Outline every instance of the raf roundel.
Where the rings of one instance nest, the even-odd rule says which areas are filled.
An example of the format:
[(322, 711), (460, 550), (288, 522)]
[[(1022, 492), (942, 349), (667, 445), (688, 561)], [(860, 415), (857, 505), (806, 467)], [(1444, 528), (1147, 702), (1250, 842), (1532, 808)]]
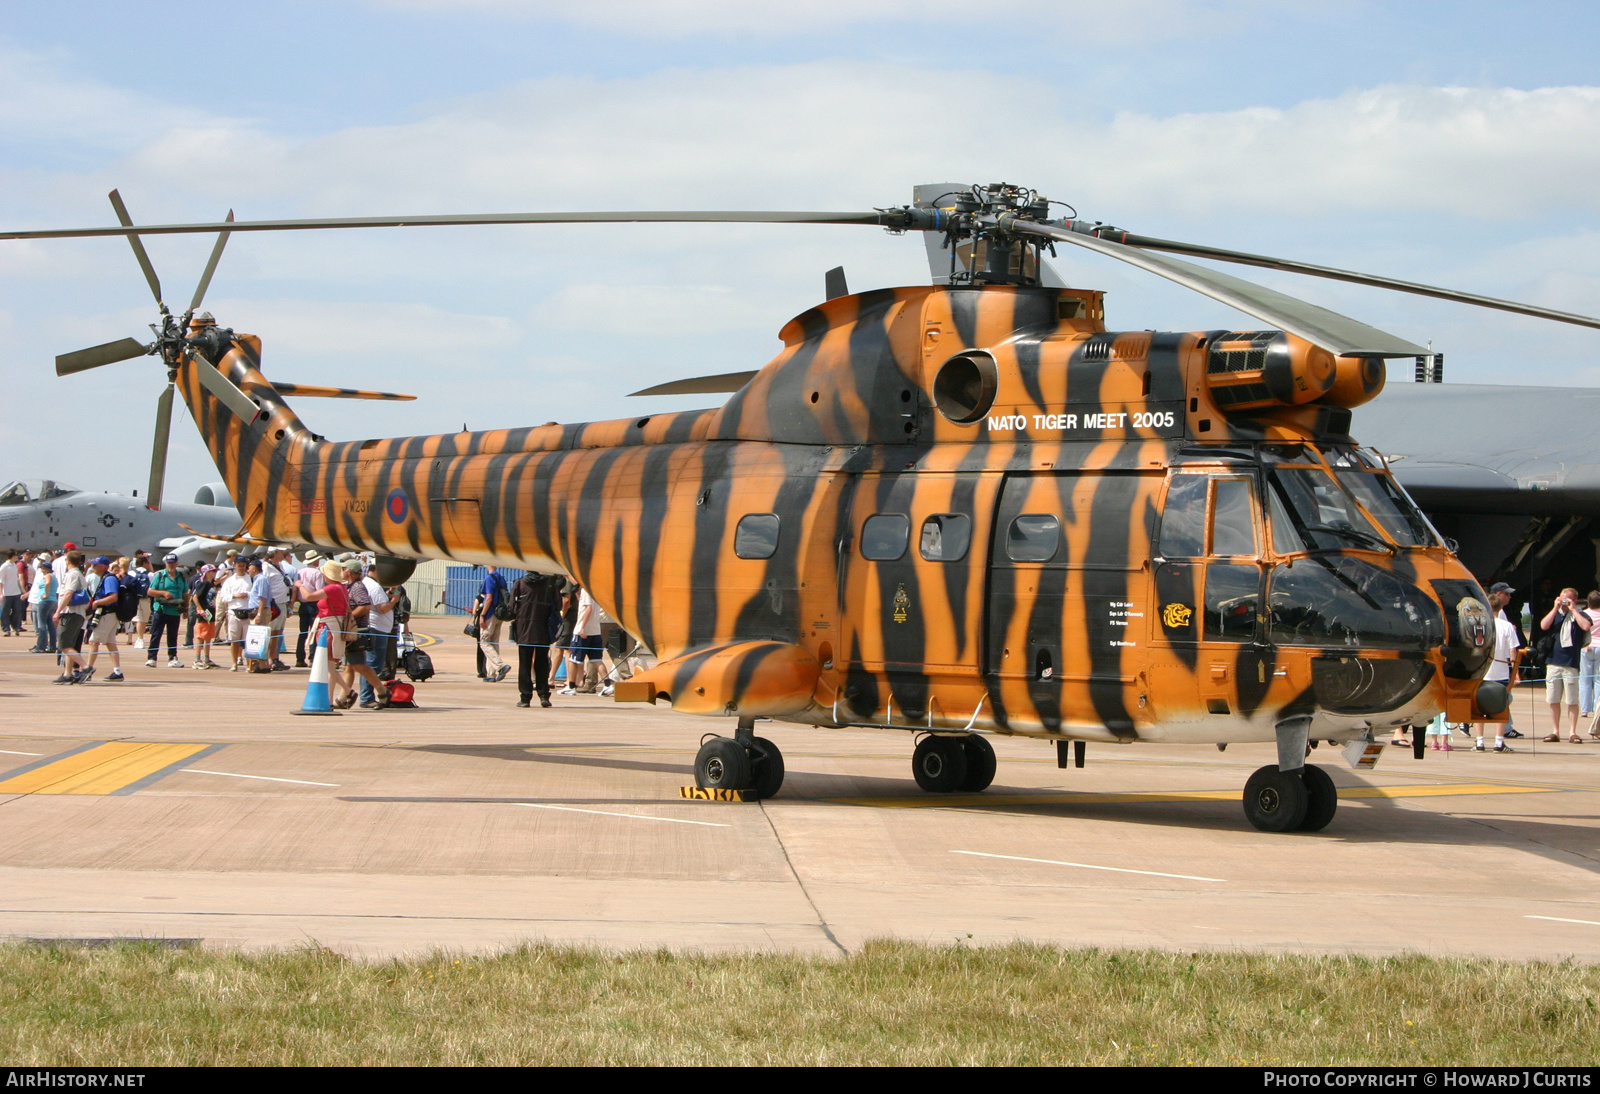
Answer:
[(409, 510), (408, 500), (403, 490), (396, 488), (387, 495), (385, 507), (388, 518), (396, 524), (405, 523)]

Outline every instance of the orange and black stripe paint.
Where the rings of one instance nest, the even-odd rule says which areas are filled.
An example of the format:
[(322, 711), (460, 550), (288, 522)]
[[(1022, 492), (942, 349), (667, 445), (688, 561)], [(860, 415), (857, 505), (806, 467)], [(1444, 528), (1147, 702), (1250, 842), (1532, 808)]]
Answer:
[[(333, 443), (309, 431), (262, 372), (258, 339), (219, 332), (218, 368), (263, 408), (246, 424), (201, 386), (192, 360), (179, 365), (177, 382), (253, 535), (414, 558), (439, 557), (563, 572), (580, 582), (662, 662), (618, 694), (699, 712), (770, 716), (819, 725), (876, 725), (1098, 739), (1269, 740), (1282, 718), (1314, 715), (1313, 737), (1341, 738), (1377, 725), (1474, 715), (1473, 690), (1486, 665), (1480, 635), (1403, 649), (1300, 647), (1268, 641), (1264, 596), (1241, 599), (1250, 631), (1213, 641), (1201, 626), (1207, 560), (1161, 558), (1162, 518), (1175, 474), (1256, 475), (1262, 447), (1305, 445), (1313, 464), (1330, 445), (1349, 445), (1350, 409), (1382, 388), (1383, 362), (1338, 358), (1283, 334), (1106, 332), (1096, 291), (989, 286), (901, 288), (835, 298), (789, 322), (782, 352), (719, 409), (570, 425)], [(1352, 547), (1346, 553), (1422, 592), (1443, 620), (1480, 589), (1444, 546), (1400, 550)], [(1013, 559), (1006, 542), (1017, 516), (1053, 517), (1059, 536), (1050, 553)], [(971, 383), (951, 389), (982, 407), (968, 422), (941, 405), (940, 368), (963, 354)], [(1278, 564), (1260, 495), (1253, 508), (1257, 555), (1229, 562), (1265, 575)], [(1340, 673), (1365, 680), (1402, 660), (1409, 685), (1340, 691)], [(924, 527), (931, 516), (941, 524), (931, 559)], [(739, 522), (754, 514), (761, 526), (745, 543)]]

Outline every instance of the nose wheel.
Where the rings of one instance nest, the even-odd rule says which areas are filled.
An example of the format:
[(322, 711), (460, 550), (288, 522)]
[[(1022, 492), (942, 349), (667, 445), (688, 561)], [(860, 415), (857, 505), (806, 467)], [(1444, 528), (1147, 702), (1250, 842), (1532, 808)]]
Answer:
[(956, 736), (927, 736), (918, 743), (913, 756), (913, 775), (920, 789), (933, 793), (965, 792), (974, 793), (984, 790), (991, 784), (996, 773), (997, 762), (993, 747), (981, 735), (967, 734)]
[(1330, 776), (1322, 768), (1310, 765), (1288, 772), (1281, 772), (1276, 764), (1259, 768), (1246, 783), (1243, 806), (1247, 818), (1253, 827), (1267, 832), (1320, 831), (1332, 821), (1337, 809), (1337, 790)]

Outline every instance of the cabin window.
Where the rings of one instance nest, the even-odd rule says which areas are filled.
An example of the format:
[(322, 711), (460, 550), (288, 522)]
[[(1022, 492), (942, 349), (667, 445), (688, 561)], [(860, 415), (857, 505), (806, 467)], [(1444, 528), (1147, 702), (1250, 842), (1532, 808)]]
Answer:
[(744, 559), (766, 559), (774, 556), (778, 544), (780, 521), (775, 513), (749, 514), (741, 519), (736, 529), (734, 552), (737, 557)]
[(1185, 558), (1203, 556), (1208, 476), (1194, 474), (1180, 474), (1173, 477), (1167, 493), (1160, 534), (1160, 556), (1167, 558)]
[(1215, 479), (1212, 501), (1211, 556), (1255, 556), (1257, 552), (1253, 514), (1251, 482), (1245, 479)]
[(1248, 641), (1254, 638), (1259, 604), (1261, 573), (1255, 564), (1214, 563), (1206, 567), (1204, 637), (1213, 640)]
[(1018, 562), (1042, 562), (1051, 560), (1058, 550), (1061, 534), (1059, 521), (1055, 516), (1047, 514), (1023, 514), (1016, 517), (1009, 526), (1006, 544), (1007, 555), (1010, 560)]
[(925, 519), (921, 530), (920, 549), (921, 557), (928, 561), (957, 562), (965, 557), (970, 546), (972, 523), (968, 516), (961, 514), (934, 514)]
[(909, 518), (902, 514), (880, 514), (869, 517), (863, 524), (861, 534), (861, 553), (864, 559), (878, 561), (892, 561), (900, 559), (905, 554), (909, 539)]

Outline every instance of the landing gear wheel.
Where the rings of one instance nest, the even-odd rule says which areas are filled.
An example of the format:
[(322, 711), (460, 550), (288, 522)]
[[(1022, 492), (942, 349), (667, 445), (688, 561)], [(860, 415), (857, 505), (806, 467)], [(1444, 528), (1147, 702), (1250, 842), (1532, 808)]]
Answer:
[(1251, 825), (1259, 830), (1271, 832), (1287, 832), (1299, 828), (1307, 815), (1309, 797), (1307, 787), (1299, 771), (1281, 773), (1276, 764), (1259, 768), (1246, 783), (1243, 802), (1245, 814)]
[(755, 736), (748, 751), (752, 772), (751, 790), (758, 799), (766, 799), (775, 796), (781, 787), (785, 776), (785, 766), (781, 751), (769, 740)]
[(995, 753), (989, 742), (982, 735), (972, 734), (962, 739), (966, 763), (966, 775), (959, 787), (960, 791), (971, 793), (981, 792), (991, 784), (996, 774), (997, 762)]
[(922, 740), (916, 747), (913, 758), (913, 773), (918, 786), (925, 791), (936, 793), (954, 792), (962, 788), (968, 773), (968, 767), (964, 737), (929, 736)]
[(703, 789), (745, 790), (751, 788), (752, 778), (750, 758), (744, 747), (730, 737), (716, 736), (701, 745), (695, 761), (696, 786)]
[(1335, 816), (1338, 802), (1337, 790), (1331, 778), (1322, 767), (1307, 765), (1303, 768), (1302, 779), (1307, 792), (1308, 802), (1306, 815), (1297, 828), (1302, 831), (1319, 831), (1326, 827)]

